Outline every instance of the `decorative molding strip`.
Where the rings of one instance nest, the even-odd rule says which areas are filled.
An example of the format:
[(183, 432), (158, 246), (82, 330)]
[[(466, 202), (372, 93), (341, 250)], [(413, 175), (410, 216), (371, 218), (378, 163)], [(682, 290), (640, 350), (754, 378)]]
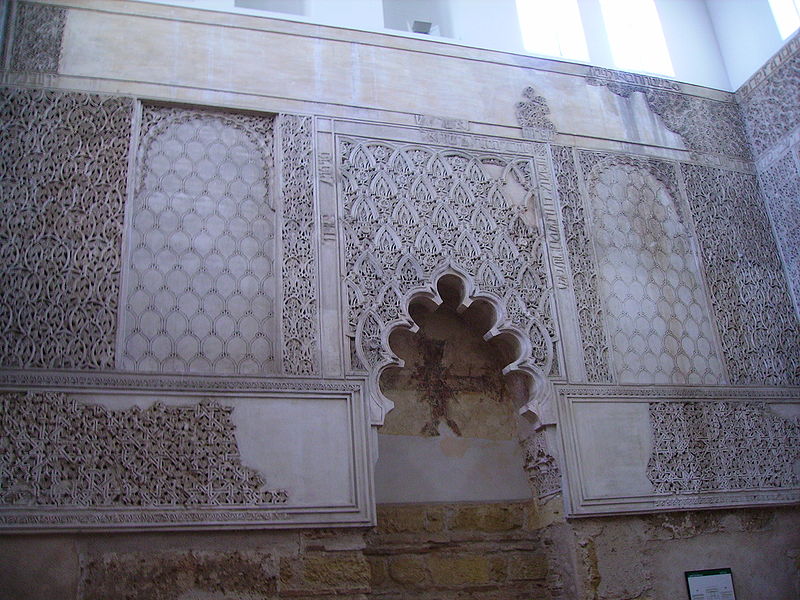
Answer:
[(470, 121), (463, 119), (416, 114), (414, 116), (415, 124), (420, 127), (444, 129), (447, 130), (470, 131)]
[(363, 379), (355, 378), (344, 380), (329, 380), (297, 378), (229, 377), (214, 376), (131, 373), (115, 371), (80, 371), (24, 369), (0, 369), (0, 389), (13, 390), (40, 389), (95, 390), (133, 390), (175, 392), (267, 392), (271, 391), (302, 392), (316, 390), (335, 392), (362, 392), (364, 384)]
[(590, 85), (605, 86), (609, 86), (613, 84), (622, 84), (626, 86), (633, 86), (681, 92), (680, 84), (676, 81), (666, 79), (653, 76), (614, 70), (597, 66), (591, 66), (587, 77), (587, 81)]

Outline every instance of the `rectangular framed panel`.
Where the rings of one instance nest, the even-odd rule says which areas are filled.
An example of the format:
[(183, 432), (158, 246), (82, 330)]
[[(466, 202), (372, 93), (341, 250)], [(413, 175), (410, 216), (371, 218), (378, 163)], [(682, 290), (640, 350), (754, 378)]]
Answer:
[(569, 515), (578, 516), (794, 503), (800, 501), (800, 392), (797, 388), (770, 388), (663, 386), (557, 385), (559, 425)]
[(31, 531), (46, 529), (214, 529), (281, 528), (307, 526), (366, 526), (374, 523), (372, 489), (363, 388), (360, 380), (330, 380), (152, 376), (138, 374), (0, 371), (0, 445), (0, 530)]

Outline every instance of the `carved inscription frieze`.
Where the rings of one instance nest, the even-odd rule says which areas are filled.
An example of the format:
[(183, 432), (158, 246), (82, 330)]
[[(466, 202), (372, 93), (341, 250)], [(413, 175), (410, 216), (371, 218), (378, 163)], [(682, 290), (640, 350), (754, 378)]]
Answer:
[(272, 141), (272, 118), (266, 117), (144, 106), (130, 229), (126, 303), (124, 313), (122, 366), (127, 370), (232, 374), (264, 374), (274, 372), (274, 313), (275, 292), (274, 261), (275, 216), (270, 193)]
[(67, 368), (106, 368), (113, 367), (121, 258), (121, 239), (132, 105), (131, 99), (75, 93), (6, 88), (0, 90), (0, 190), (3, 198), (0, 204), (0, 281), (0, 364), (7, 366)]
[(342, 228), (344, 233), (349, 334), (359, 361), (351, 366), (370, 369), (389, 357), (381, 337), (387, 324), (402, 318), (402, 298), (410, 289), (428, 284), (435, 270), (450, 265), (473, 277), (480, 292), (490, 292), (504, 301), (510, 323), (530, 337), (535, 365), (548, 374), (554, 363), (555, 335), (544, 249), (545, 240), (540, 221), (534, 171), (530, 159), (435, 148), (391, 142), (340, 138), (338, 146), (338, 167), (342, 183), (344, 210)]
[[(594, 249), (598, 268), (598, 291), (603, 301), (613, 366), (621, 383), (673, 383), (716, 384), (725, 382), (724, 370), (716, 346), (710, 315), (696, 257), (692, 251), (689, 226), (680, 208), (680, 201), (649, 169), (649, 164), (629, 157), (581, 152), (581, 162), (587, 164), (587, 188)], [(666, 181), (674, 181), (674, 166), (662, 162), (660, 176), (667, 170), (673, 171)]]
[(319, 372), (319, 346), (317, 264), (315, 238), (312, 155), (312, 118), (290, 115), (281, 115), (279, 120), (282, 157), (282, 228), (281, 237), (283, 256), (281, 274), (283, 298), (282, 305), (283, 373), (296, 375), (313, 375)]
[(43, 4), (27, 2), (17, 2), (10, 65), (13, 71), (54, 73), (58, 71), (66, 13), (66, 8)]
[(800, 422), (777, 415), (764, 402), (653, 402), (648, 405), (653, 438), (653, 447), (646, 473), (656, 493), (680, 494), (713, 491), (731, 491), (747, 489), (796, 488), (800, 485), (800, 475), (795, 468), (800, 458)]
[(591, 247), (591, 241), (580, 186), (580, 180), (571, 147), (553, 146), (552, 151), (564, 232), (577, 304), (579, 325), (588, 380), (592, 382), (611, 382), (609, 348), (603, 324), (604, 317), (597, 286), (597, 269)]
[(184, 406), (153, 405), (143, 410), (137, 407), (112, 411), (98, 405), (83, 405), (64, 393), (47, 392), (43, 393), (7, 393), (0, 395), (0, 500), (4, 505), (94, 507), (135, 507), (253, 505), (287, 503), (287, 490), (267, 490), (261, 473), (241, 465), (231, 415), (233, 409), (213, 402)]
[(754, 177), (744, 174), (694, 165), (683, 165), (687, 193), (695, 223), (724, 356), (732, 384), (800, 384), (800, 326), (788, 293), (786, 281), (768, 219)]

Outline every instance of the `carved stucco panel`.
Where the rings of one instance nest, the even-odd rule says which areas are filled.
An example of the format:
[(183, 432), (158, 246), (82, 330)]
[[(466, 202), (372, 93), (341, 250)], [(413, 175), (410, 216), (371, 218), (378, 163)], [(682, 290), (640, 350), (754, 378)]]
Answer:
[(274, 372), (274, 258), (275, 218), (270, 195), (272, 118), (145, 106), (143, 111), (142, 130), (131, 219), (123, 334), (122, 367), (129, 370), (231, 374), (264, 374)]
[(732, 384), (800, 384), (800, 327), (788, 293), (786, 281), (766, 212), (758, 192), (755, 176), (697, 165), (683, 165), (686, 188), (696, 228), (725, 359)]
[(279, 120), (280, 128), (282, 183), (282, 229), (281, 233), (282, 255), (281, 279), (282, 283), (282, 300), (283, 372), (287, 374), (302, 375), (318, 374), (320, 369), (319, 327), (318, 262), (316, 253), (313, 167), (312, 118), (303, 116), (281, 115)]
[(121, 259), (121, 244), (132, 103), (131, 99), (74, 93), (6, 88), (0, 92), (0, 188), (3, 197), (0, 203), (0, 280), (0, 364), (8, 366), (66, 368), (113, 368)]
[(756, 157), (760, 156), (800, 126), (800, 51), (800, 44), (792, 56), (788, 57), (763, 81), (746, 96), (740, 99), (743, 116), (749, 138)]
[(13, 42), (10, 65), (13, 71), (54, 73), (58, 71), (64, 27), (67, 12), (65, 8), (29, 2), (17, 2), (13, 31)]
[(731, 491), (745, 489), (793, 488), (800, 486), (796, 465), (800, 458), (800, 422), (777, 415), (763, 402), (723, 402), (654, 402), (649, 404), (649, 415), (653, 438), (653, 450), (647, 466), (647, 475), (656, 493), (680, 494), (710, 491)]
[[(800, 163), (791, 152), (787, 152), (781, 159), (759, 172), (759, 178), (773, 225), (787, 275), (789, 285), (794, 301), (797, 314), (800, 315)], [(795, 151), (800, 151), (799, 145)]]
[[(590, 208), (589, 217), (598, 271), (598, 291), (603, 302), (606, 326), (611, 343), (611, 361), (620, 383), (672, 383), (717, 384), (725, 382), (724, 369), (717, 350), (708, 306), (696, 257), (692, 251), (689, 227), (675, 194), (647, 168), (648, 163), (611, 155), (583, 152), (580, 157), (587, 170), (587, 188)], [(674, 167), (662, 162), (658, 174), (674, 185)]]
[(579, 176), (571, 147), (553, 146), (552, 151), (565, 238), (568, 252), (577, 305), (579, 326), (588, 381), (610, 383), (612, 379), (609, 363), (609, 348), (605, 333), (603, 311), (597, 289), (597, 269), (591, 247), (583, 200), (581, 196)]
[(411, 289), (431, 283), (434, 271), (450, 264), (473, 277), (479, 290), (503, 300), (511, 323), (530, 338), (535, 366), (549, 374), (554, 364), (556, 336), (551, 310), (551, 291), (545, 266), (544, 239), (537, 207), (536, 188), (530, 159), (499, 156), (382, 141), (341, 138), (338, 144), (338, 166), (343, 185), (346, 287), (349, 331), (356, 368), (372, 368), (388, 358), (382, 338), (388, 324), (403, 319), (403, 296)]
[(65, 393), (31, 393), (0, 394), (0, 502), (7, 505), (19, 504), (45, 506), (100, 507), (208, 506), (278, 504), (288, 501), (286, 490), (265, 490), (265, 480), (260, 473), (241, 464), (231, 415), (233, 408), (209, 402), (186, 406), (167, 406), (155, 404), (143, 410), (137, 407), (111, 411), (102, 406), (81, 404)]

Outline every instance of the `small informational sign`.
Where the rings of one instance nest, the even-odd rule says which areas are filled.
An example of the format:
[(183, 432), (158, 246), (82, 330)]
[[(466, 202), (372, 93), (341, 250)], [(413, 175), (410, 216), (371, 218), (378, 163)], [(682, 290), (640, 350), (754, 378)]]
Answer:
[(692, 571), (685, 572), (686, 581), (690, 600), (735, 600), (731, 569), (727, 568), (719, 569)]

